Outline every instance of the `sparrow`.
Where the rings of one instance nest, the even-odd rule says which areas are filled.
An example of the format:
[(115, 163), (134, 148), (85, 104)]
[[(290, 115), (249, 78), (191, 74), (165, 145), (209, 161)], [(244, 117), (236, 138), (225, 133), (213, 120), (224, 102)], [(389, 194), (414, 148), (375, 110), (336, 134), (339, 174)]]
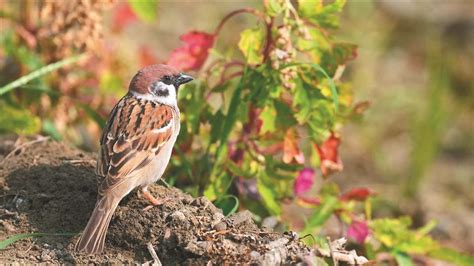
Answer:
[(96, 170), (98, 178), (98, 197), (95, 207), (85, 228), (76, 246), (76, 250), (83, 253), (94, 254), (103, 252), (107, 230), (112, 216), (120, 201), (136, 187), (140, 187), (142, 193), (154, 206), (159, 205), (160, 201), (148, 192), (148, 186), (160, 179), (166, 168), (172, 153), (172, 149), (180, 130), (180, 114), (177, 104), (177, 95), (179, 86), (193, 80), (193, 78), (167, 65), (151, 65), (140, 70), (133, 78), (130, 83), (128, 92), (113, 108), (103, 131), (100, 141), (100, 148)]

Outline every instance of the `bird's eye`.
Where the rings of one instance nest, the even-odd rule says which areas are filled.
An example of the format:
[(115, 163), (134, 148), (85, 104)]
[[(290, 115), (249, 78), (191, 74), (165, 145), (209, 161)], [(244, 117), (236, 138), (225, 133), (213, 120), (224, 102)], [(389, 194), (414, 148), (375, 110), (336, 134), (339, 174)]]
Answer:
[(168, 76), (163, 76), (165, 77), (161, 78), (161, 82), (162, 82), (167, 85), (169, 85), (173, 84), (174, 81), (172, 77), (167, 75)]

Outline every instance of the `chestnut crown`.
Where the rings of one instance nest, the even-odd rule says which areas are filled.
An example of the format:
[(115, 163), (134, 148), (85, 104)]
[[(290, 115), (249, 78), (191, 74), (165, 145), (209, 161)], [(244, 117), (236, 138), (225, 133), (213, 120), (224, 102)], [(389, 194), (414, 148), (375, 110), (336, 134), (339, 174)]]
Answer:
[(145, 67), (137, 72), (137, 73), (132, 79), (129, 86), (129, 91), (135, 93), (142, 95), (152, 95), (161, 98), (173, 96), (176, 97), (177, 91), (180, 85), (187, 83), (193, 80), (192, 77), (182, 73), (170, 66), (162, 64), (158, 64)]

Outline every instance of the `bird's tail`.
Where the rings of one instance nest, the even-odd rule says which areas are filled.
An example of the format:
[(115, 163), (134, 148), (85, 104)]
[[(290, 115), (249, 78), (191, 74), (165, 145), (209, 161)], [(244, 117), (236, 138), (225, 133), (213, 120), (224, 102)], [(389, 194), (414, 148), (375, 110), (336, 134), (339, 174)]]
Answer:
[(120, 198), (108, 196), (104, 196), (97, 202), (95, 207), (86, 227), (83, 232), (80, 238), (75, 247), (76, 251), (84, 253), (92, 254), (101, 253), (104, 248), (105, 238), (110, 221), (113, 214), (118, 205)]

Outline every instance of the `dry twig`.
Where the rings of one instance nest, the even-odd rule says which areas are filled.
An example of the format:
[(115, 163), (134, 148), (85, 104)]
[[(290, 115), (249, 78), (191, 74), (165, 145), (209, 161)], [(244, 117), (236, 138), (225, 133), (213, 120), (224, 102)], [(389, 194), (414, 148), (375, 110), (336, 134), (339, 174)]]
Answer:
[(34, 144), (37, 143), (46, 141), (50, 139), (50, 137), (39, 136), (38, 138), (32, 141), (27, 142), (20, 145), (10, 152), (4, 159), (4, 161), (12, 156), (18, 151), (26, 147)]
[(369, 262), (364, 256), (358, 256), (355, 250), (348, 251), (344, 249), (344, 246), (347, 241), (344, 237), (333, 241), (329, 243), (329, 251), (321, 248), (316, 248), (316, 255), (320, 257), (325, 257), (334, 259), (333, 260), (335, 266), (337, 262), (344, 262), (350, 265), (363, 265)]
[(160, 266), (162, 265), (160, 260), (159, 259), (158, 255), (157, 255), (155, 250), (154, 249), (152, 244), (150, 243), (152, 242), (148, 242), (147, 244), (147, 248), (149, 252), (152, 257), (154, 262), (153, 265), (157, 265)]

